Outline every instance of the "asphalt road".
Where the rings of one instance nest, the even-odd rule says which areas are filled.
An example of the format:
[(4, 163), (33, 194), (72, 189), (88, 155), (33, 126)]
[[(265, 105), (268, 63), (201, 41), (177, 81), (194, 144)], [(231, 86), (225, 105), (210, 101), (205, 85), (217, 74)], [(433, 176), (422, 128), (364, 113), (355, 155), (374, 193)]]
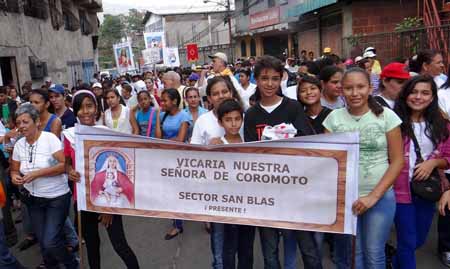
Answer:
[[(209, 236), (205, 230), (203, 223), (193, 222), (185, 222), (184, 230), (183, 234), (171, 240), (167, 241), (163, 238), (165, 233), (170, 226), (171, 220), (134, 217), (124, 217), (124, 224), (128, 241), (130, 245), (137, 255), (141, 268), (150, 269), (156, 268), (167, 269), (196, 269), (211, 268), (211, 258), (209, 245)], [(435, 222), (425, 246), (417, 251), (418, 269), (443, 269), (448, 268), (441, 264), (437, 257), (436, 244), (437, 234)], [(104, 228), (100, 228), (102, 242), (101, 249), (102, 268), (109, 269), (121, 269), (126, 267), (112, 248)], [(19, 252), (13, 247), (13, 252), (22, 263), (30, 268), (34, 268), (39, 264), (41, 260), (38, 247), (35, 246), (25, 251)], [(255, 244), (255, 269), (263, 268), (263, 262), (258, 235)], [(324, 253), (324, 268), (334, 268), (329, 258), (328, 253)], [(22, 240), (21, 228), (21, 224), (17, 225), (20, 236)], [(303, 268), (300, 257), (299, 259), (299, 268)], [(83, 253), (84, 260), (86, 258), (84, 249)], [(282, 260), (282, 249), (279, 256)], [(84, 268), (88, 268), (85, 262)]]

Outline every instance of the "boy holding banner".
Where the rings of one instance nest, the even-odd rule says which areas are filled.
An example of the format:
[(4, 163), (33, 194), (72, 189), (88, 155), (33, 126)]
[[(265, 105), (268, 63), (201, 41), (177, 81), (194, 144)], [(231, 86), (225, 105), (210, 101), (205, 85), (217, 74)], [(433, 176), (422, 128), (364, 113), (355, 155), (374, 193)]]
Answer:
[[(257, 84), (257, 89), (255, 93), (257, 98), (257, 104), (247, 110), (244, 125), (244, 137), (246, 142), (265, 140), (263, 137), (270, 137), (270, 131), (281, 125), (292, 131), (295, 136), (310, 135), (314, 134), (311, 126), (308, 121), (303, 108), (299, 103), (286, 97), (282, 97), (281, 90), (281, 81), (284, 69), (281, 61), (274, 57), (270, 56), (264, 56), (259, 58), (255, 65), (254, 71)], [(269, 269), (277, 269), (281, 267), (278, 255), (279, 233), (278, 229), (263, 227), (259, 227), (262, 248), (264, 259), (265, 268)], [(303, 231), (296, 231), (296, 238), (302, 253), (305, 268), (309, 268), (318, 269), (322, 268), (321, 258), (313, 236), (313, 232)], [(280, 138), (276, 135), (271, 138)]]

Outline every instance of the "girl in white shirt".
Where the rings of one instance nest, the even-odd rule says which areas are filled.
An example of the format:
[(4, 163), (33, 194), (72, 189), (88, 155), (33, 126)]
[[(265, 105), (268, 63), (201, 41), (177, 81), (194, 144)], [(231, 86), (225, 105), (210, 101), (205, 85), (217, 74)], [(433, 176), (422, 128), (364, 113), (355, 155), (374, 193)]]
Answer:
[(112, 89), (105, 92), (106, 101), (109, 107), (104, 114), (104, 125), (113, 130), (120, 132), (131, 134), (139, 134), (139, 129), (136, 121), (129, 109), (121, 103), (121, 98), (119, 93), (116, 89)]

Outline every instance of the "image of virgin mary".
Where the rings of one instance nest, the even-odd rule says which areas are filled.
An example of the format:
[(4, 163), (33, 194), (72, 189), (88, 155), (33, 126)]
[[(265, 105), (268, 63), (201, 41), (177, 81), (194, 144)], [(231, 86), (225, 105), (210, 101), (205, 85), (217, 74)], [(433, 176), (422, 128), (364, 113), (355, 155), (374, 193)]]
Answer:
[(92, 203), (98, 206), (104, 206), (126, 208), (130, 208), (134, 203), (134, 186), (121, 166), (119, 161), (115, 154), (109, 154), (106, 158), (101, 168), (96, 172), (93, 180), (91, 183), (90, 195)]

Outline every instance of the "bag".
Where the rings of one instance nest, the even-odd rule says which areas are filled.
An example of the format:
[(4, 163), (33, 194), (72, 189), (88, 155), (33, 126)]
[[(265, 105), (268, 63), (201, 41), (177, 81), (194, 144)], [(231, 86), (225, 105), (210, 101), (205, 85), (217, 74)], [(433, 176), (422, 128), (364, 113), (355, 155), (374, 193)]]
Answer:
[[(441, 178), (439, 174), (438, 169), (434, 168), (428, 179), (422, 180), (414, 180), (414, 177), (411, 183), (411, 189), (412, 193), (424, 199), (432, 202), (436, 202), (440, 200), (442, 193), (441, 182)], [(420, 149), (419, 144), (414, 134), (412, 138), (414, 144), (416, 157), (416, 165), (420, 163), (424, 162), (421, 153)]]

